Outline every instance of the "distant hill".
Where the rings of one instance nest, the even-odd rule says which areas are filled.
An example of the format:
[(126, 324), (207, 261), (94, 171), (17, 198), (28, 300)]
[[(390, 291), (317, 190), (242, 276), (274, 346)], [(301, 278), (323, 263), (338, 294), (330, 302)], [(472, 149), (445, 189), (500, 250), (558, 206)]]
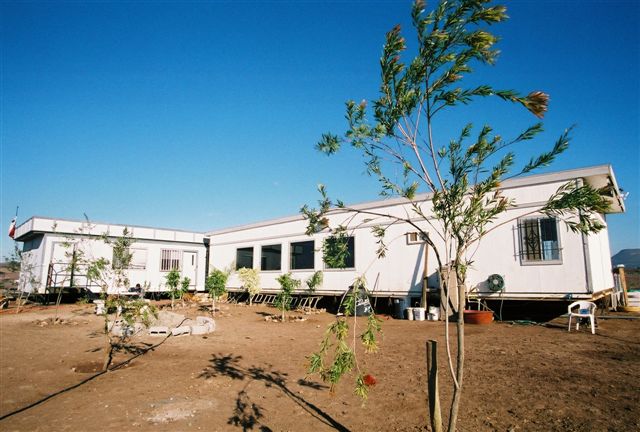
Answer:
[(624, 249), (619, 252), (612, 257), (612, 263), (614, 267), (621, 264), (625, 266), (625, 268), (636, 269), (640, 269), (640, 249)]

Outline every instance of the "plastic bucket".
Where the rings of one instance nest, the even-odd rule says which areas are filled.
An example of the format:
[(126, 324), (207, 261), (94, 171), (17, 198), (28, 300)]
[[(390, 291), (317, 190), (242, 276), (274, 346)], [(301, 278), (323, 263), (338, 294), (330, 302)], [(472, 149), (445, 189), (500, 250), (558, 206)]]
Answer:
[(405, 311), (406, 318), (409, 320), (414, 320), (414, 308), (406, 308)]
[(399, 319), (403, 319), (404, 317), (404, 301), (401, 299), (396, 299), (393, 299), (393, 314), (394, 318)]
[(105, 301), (103, 300), (94, 300), (93, 302), (95, 305), (95, 314), (99, 315), (104, 314), (105, 310)]
[(425, 319), (425, 308), (419, 307), (415, 307), (417, 308), (413, 308), (414, 321), (415, 320), (420, 321), (424, 321)]
[(440, 309), (436, 306), (430, 306), (428, 309), (428, 320), (435, 321), (439, 320)]

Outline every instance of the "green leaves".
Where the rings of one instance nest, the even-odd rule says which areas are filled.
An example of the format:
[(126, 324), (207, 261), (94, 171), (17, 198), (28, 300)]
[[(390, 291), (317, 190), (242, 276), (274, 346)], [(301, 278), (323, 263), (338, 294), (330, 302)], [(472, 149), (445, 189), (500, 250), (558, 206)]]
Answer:
[(376, 240), (378, 247), (375, 255), (379, 258), (383, 258), (386, 256), (387, 246), (384, 240), (386, 232), (386, 228), (379, 226), (374, 226), (371, 230)]
[[(320, 184), (319, 183), (318, 188), (322, 198), (318, 203), (319, 205), (319, 209), (311, 208), (305, 204), (301, 209), (301, 212), (308, 221), (306, 232), (307, 235), (311, 235), (322, 231), (328, 227), (329, 222), (326, 216), (330, 209), (332, 204), (327, 195), (324, 185)], [(338, 201), (339, 206), (343, 204)]]
[(570, 141), (570, 133), (574, 126), (565, 130), (563, 134), (559, 137), (551, 151), (543, 153), (537, 157), (530, 160), (521, 171), (521, 173), (528, 173), (540, 167), (546, 166), (553, 162), (558, 155), (568, 149)]
[(317, 271), (304, 282), (307, 286), (309, 292), (311, 293), (315, 292), (316, 288), (322, 285), (323, 279), (323, 272), (321, 271)]
[[(158, 312), (156, 307), (146, 302), (142, 299), (129, 299), (125, 297), (115, 296), (111, 296), (106, 298), (105, 309), (105, 320), (108, 320), (107, 315), (107, 310), (119, 310), (119, 318), (126, 322), (131, 327), (135, 322), (139, 322), (148, 327), (151, 323), (152, 319), (158, 317)], [(129, 332), (124, 332), (121, 341), (125, 340), (129, 336)]]
[[(358, 296), (363, 289), (366, 293), (365, 281), (363, 277), (359, 277), (354, 282), (342, 305), (344, 316), (338, 316), (334, 322), (329, 325), (320, 344), (319, 351), (312, 353), (309, 357), (308, 374), (319, 374), (321, 379), (330, 384), (330, 391), (334, 392), (336, 386), (345, 375), (356, 369), (354, 393), (364, 400), (368, 394), (368, 388), (375, 383), (375, 378), (362, 373), (356, 354), (355, 336), (357, 331), (355, 312)], [(365, 353), (374, 353), (378, 351), (377, 335), (381, 333), (381, 321), (372, 314), (367, 319), (366, 329), (358, 336)], [(324, 361), (328, 358), (332, 361), (328, 364)], [(329, 352), (332, 347), (334, 352)], [(348, 336), (353, 335), (353, 339)]]
[(541, 123), (537, 123), (534, 125), (529, 127), (518, 136), (514, 141), (515, 142), (519, 142), (533, 139), (534, 138), (541, 132), (543, 131), (543, 124)]
[(543, 208), (541, 211), (550, 216), (557, 216), (561, 218), (568, 228), (575, 232), (586, 233), (596, 233), (606, 227), (599, 219), (597, 215), (606, 213), (611, 206), (605, 196), (609, 193), (606, 189), (600, 190), (594, 188), (587, 184), (582, 184), (576, 181), (571, 181), (560, 187)]
[(349, 255), (348, 241), (349, 237), (347, 234), (345, 229), (339, 227), (335, 232), (335, 233), (325, 238), (322, 245), (323, 259), (326, 265), (330, 268), (345, 268), (347, 259)]
[(205, 281), (205, 288), (210, 295), (216, 299), (222, 295), (226, 292), (226, 284), (228, 279), (229, 273), (218, 269), (214, 268), (207, 277)]
[(189, 287), (191, 283), (191, 279), (190, 278), (185, 276), (181, 281), (180, 283), (181, 287), (181, 293), (183, 294), (188, 292)]
[(301, 281), (292, 277), (292, 273), (290, 272), (279, 276), (276, 280), (280, 285), (281, 289), (279, 293), (277, 294), (275, 302), (275, 306), (282, 311), (289, 310), (292, 298), (293, 292), (301, 285)]
[(316, 149), (328, 155), (331, 155), (335, 153), (339, 150), (341, 145), (341, 141), (337, 135), (329, 133), (322, 134), (321, 140), (316, 144)]
[(509, 18), (506, 14), (507, 7), (501, 5), (497, 5), (492, 7), (480, 9), (475, 11), (468, 21), (473, 22), (483, 22), (489, 25), (495, 23), (504, 21)]
[(260, 292), (260, 280), (259, 271), (256, 269), (244, 267), (236, 271), (244, 289), (252, 296)]
[(177, 290), (178, 287), (180, 282), (180, 272), (176, 269), (171, 269), (165, 276), (165, 282), (167, 286), (170, 290)]
[(377, 334), (381, 333), (381, 325), (382, 321), (373, 314), (371, 314), (367, 319), (367, 325), (366, 329), (362, 334), (360, 338), (363, 345), (366, 353), (374, 353), (378, 351)]

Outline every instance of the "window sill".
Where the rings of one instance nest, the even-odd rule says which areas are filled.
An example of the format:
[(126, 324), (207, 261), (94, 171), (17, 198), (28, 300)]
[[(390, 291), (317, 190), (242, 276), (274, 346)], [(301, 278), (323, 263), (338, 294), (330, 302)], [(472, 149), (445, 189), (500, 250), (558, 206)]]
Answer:
[(347, 268), (325, 268), (324, 271), (329, 272), (341, 272), (354, 271), (357, 269), (354, 267), (351, 267)]
[(523, 266), (535, 266), (556, 265), (562, 265), (564, 261), (560, 260), (556, 260), (538, 261), (522, 261), (521, 259), (520, 265)]

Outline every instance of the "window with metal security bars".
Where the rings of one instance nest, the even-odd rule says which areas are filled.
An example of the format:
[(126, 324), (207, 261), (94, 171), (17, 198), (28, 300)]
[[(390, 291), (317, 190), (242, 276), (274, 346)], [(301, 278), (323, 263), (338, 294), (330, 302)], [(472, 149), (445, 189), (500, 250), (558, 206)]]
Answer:
[(522, 264), (542, 263), (556, 263), (561, 262), (561, 250), (558, 232), (558, 224), (556, 218), (532, 218), (522, 219), (518, 221), (518, 228), (520, 244), (520, 256)]
[(165, 250), (164, 248), (161, 252), (161, 263), (160, 270), (163, 271), (180, 270), (181, 264), (182, 251), (176, 250)]

